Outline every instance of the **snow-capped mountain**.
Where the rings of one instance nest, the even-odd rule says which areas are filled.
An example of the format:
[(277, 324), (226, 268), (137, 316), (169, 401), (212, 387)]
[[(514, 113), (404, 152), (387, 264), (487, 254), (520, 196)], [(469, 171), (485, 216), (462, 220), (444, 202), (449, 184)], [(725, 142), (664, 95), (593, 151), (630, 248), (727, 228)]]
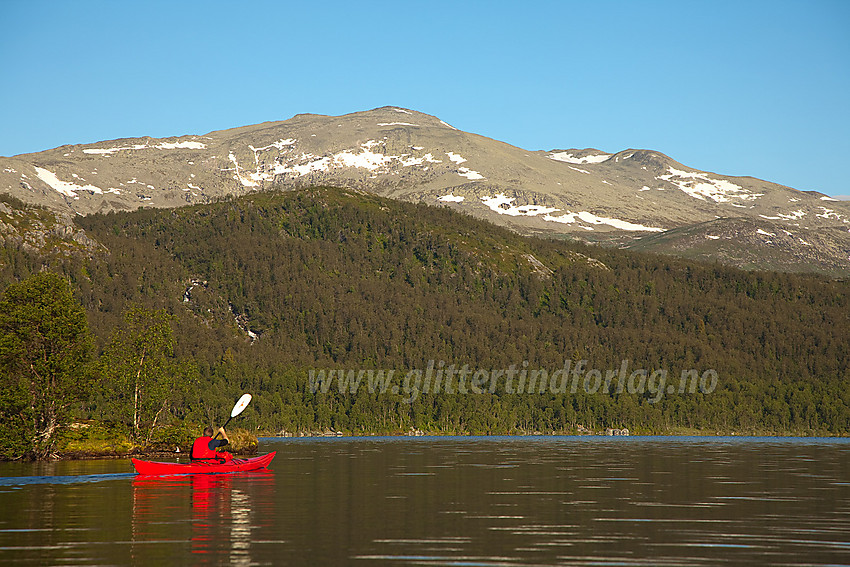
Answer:
[(525, 233), (574, 237), (684, 255), (708, 256), (747, 267), (758, 267), (759, 249), (781, 266), (802, 263), (830, 273), (850, 274), (850, 204), (821, 194), (801, 191), (749, 177), (731, 177), (692, 169), (656, 151), (630, 149), (611, 154), (596, 149), (529, 151), (457, 129), (435, 117), (408, 109), (386, 107), (342, 116), (298, 115), (289, 120), (220, 131), (162, 139), (138, 138), (72, 146), (0, 159), (0, 190), (28, 202), (79, 214), (144, 207), (175, 207), (253, 191), (323, 185), (346, 186), (395, 198), (451, 207)]

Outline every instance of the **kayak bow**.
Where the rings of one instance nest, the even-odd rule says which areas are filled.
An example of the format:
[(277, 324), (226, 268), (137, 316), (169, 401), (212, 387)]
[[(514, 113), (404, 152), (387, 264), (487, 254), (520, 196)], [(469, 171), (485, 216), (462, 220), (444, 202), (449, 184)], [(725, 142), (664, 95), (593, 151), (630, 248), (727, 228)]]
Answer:
[(207, 474), (241, 472), (265, 469), (277, 453), (275, 451), (265, 455), (245, 459), (235, 458), (230, 462), (222, 463), (215, 461), (194, 461), (190, 463), (180, 463), (148, 461), (132, 458), (132, 463), (139, 475), (166, 475), (189, 474)]

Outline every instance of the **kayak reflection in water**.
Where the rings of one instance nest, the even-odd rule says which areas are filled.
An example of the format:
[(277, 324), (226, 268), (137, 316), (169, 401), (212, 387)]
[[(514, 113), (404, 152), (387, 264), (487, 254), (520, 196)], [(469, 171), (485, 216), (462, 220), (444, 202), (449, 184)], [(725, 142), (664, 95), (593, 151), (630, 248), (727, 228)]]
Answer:
[(229, 439), (223, 427), (218, 430), (224, 439), (212, 438), (213, 432), (212, 427), (207, 426), (204, 430), (203, 436), (196, 439), (193, 444), (191, 454), (192, 461), (203, 460), (214, 460), (222, 462), (230, 462), (232, 459), (232, 455), (225, 451), (216, 451), (221, 447), (223, 447), (229, 444)]

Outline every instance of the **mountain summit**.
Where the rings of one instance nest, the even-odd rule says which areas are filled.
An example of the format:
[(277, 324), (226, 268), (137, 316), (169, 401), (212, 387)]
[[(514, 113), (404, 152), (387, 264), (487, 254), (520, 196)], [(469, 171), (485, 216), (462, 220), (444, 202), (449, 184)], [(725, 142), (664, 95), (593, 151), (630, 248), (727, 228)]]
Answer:
[(433, 116), (396, 106), (339, 116), (300, 114), (288, 120), (174, 138), (135, 138), (76, 145), (0, 159), (0, 192), (65, 213), (84, 214), (149, 207), (177, 207), (255, 191), (325, 185), (345, 186), (398, 199), (447, 206), (529, 234), (570, 237), (686, 256), (716, 259), (743, 267), (818, 271), (834, 274), (850, 274), (850, 203), (748, 177), (733, 177), (695, 170), (653, 150), (630, 149), (611, 154), (597, 149), (526, 150), (460, 130)]

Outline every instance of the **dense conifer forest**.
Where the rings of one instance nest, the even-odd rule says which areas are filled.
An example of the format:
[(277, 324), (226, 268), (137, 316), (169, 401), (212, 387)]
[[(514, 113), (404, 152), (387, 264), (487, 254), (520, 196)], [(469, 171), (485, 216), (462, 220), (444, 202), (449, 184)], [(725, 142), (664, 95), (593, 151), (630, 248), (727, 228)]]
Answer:
[[(42, 256), (8, 245), (0, 257), (0, 282), (5, 287), (46, 268), (63, 276), (86, 312), (93, 345), (89, 370), (100, 385), (76, 406), (76, 417), (132, 424), (121, 398), (120, 352), (138, 347), (115, 347), (142, 328), (162, 330), (160, 374), (168, 392), (150, 414), (161, 425), (178, 419), (198, 423), (214, 420), (245, 390), (256, 396), (242, 422), (262, 433), (336, 431), (357, 434), (423, 432), (473, 434), (574, 432), (581, 429), (627, 428), (634, 432), (682, 432), (838, 434), (850, 433), (850, 395), (847, 390), (850, 353), (850, 288), (847, 283), (816, 276), (746, 272), (719, 265), (525, 237), (444, 208), (404, 203), (341, 189), (315, 188), (283, 193), (258, 193), (209, 205), (86, 216), (75, 221), (105, 248), (95, 253)], [(410, 380), (418, 369), (424, 377), (430, 363), (435, 372), (469, 368), (466, 393), (447, 390), (410, 393)], [(349, 371), (395, 371), (382, 391), (371, 392), (365, 377), (359, 388), (316, 378), (332, 368), (349, 377)], [(558, 389), (557, 370), (577, 383)], [(679, 385), (681, 372), (690, 370), (693, 383)], [(474, 371), (487, 370), (471, 391)], [(137, 408), (135, 428), (143, 424), (144, 412)], [(532, 372), (536, 371), (535, 391), (528, 393)], [(599, 387), (607, 372), (614, 386)]]

